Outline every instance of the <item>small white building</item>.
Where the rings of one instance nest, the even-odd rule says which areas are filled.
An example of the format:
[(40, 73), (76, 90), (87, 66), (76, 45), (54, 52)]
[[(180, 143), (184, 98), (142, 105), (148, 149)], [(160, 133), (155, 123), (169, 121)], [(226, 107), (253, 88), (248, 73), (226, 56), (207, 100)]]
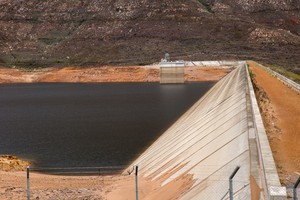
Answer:
[(170, 61), (170, 58), (168, 52), (166, 55), (165, 53), (165, 58), (160, 60), (162, 61), (159, 63), (160, 69), (160, 83), (184, 83), (184, 72), (185, 62), (183, 61), (173, 61), (175, 62)]

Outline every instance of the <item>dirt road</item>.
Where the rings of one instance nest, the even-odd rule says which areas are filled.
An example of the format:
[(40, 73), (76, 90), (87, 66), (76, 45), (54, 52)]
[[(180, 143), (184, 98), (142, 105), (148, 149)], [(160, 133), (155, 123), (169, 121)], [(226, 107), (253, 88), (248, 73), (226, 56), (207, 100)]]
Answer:
[(257, 87), (256, 93), (264, 122), (271, 147), (279, 175), (282, 183), (289, 187), (295, 182), (298, 177), (297, 172), (300, 172), (300, 95), (295, 92), (280, 81), (252, 62), (249, 62), (250, 68), (255, 75), (255, 79)]

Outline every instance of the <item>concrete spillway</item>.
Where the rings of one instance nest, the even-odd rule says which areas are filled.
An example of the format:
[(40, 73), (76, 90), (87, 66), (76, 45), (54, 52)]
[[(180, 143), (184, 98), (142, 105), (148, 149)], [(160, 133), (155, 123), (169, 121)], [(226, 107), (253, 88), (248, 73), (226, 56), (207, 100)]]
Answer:
[[(230, 175), (238, 165), (240, 169), (234, 178), (234, 195), (235, 199), (252, 199), (254, 188), (259, 188), (258, 193), (259, 199), (268, 199), (271, 197), (269, 189), (272, 186), (280, 187), (279, 180), (272, 156), (264, 160), (263, 156), (265, 152), (270, 153), (268, 142), (261, 144), (258, 139), (259, 134), (257, 130), (251, 99), (252, 88), (249, 88), (249, 76), (244, 63), (238, 67), (220, 81), (204, 96), (194, 105), (175, 123), (134, 162), (133, 165), (138, 165), (140, 175), (156, 180), (163, 180), (161, 184), (162, 187), (179, 177), (187, 175), (192, 175), (193, 179), (193, 184), (191, 188), (182, 195), (180, 199), (186, 200), (197, 199), (228, 199), (228, 179)], [(273, 182), (267, 182), (268, 174), (271, 174)], [(269, 169), (265, 169), (265, 163)], [(264, 146), (262, 151), (260, 146)]]

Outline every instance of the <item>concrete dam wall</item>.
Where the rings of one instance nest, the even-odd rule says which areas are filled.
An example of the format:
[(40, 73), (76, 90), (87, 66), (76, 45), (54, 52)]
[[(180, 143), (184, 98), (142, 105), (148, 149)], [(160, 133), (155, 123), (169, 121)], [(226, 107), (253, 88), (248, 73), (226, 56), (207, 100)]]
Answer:
[(281, 188), (277, 172), (267, 138), (262, 123), (251, 83), (245, 62), (242, 63), (233, 71), (221, 80), (196, 103), (180, 118), (159, 138), (136, 160), (131, 165), (139, 165), (139, 175), (151, 179), (152, 181), (161, 180), (161, 187), (181, 177), (188, 176), (192, 176), (193, 183), (191, 187), (181, 195), (180, 199), (184, 200), (215, 199), (229, 199), (228, 189), (229, 185), (228, 181), (229, 177), (237, 166), (241, 167), (233, 179), (233, 189), (234, 199), (280, 199), (284, 198), (285, 192), (285, 188)]

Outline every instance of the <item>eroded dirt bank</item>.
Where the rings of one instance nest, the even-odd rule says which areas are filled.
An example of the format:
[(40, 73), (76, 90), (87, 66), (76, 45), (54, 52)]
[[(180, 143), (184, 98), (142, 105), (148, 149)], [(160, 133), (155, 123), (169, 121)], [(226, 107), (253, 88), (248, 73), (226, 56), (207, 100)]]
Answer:
[(24, 171), (29, 164), (30, 166), (30, 163), (29, 162), (18, 159), (16, 156), (10, 155), (0, 155), (0, 171)]
[(300, 170), (300, 147), (299, 143), (300, 139), (300, 95), (295, 92), (287, 86), (277, 79), (273, 77), (253, 62), (249, 62), (251, 71), (253, 71), (255, 80), (256, 94), (262, 115), (264, 123), (277, 168), (281, 181), (285, 186), (291, 187), (298, 177)]
[[(23, 83), (46, 82), (159, 82), (159, 68), (155, 66), (146, 67), (140, 66), (130, 66), (122, 67), (105, 66), (101, 67), (86, 67), (82, 68), (76, 67), (52, 68), (48, 68), (32, 70), (19, 69), (5, 68), (0, 68), (0, 83)], [(216, 81), (220, 79), (230, 72), (233, 69), (226, 67), (221, 68), (207, 67), (185, 67), (185, 77), (186, 81)]]

